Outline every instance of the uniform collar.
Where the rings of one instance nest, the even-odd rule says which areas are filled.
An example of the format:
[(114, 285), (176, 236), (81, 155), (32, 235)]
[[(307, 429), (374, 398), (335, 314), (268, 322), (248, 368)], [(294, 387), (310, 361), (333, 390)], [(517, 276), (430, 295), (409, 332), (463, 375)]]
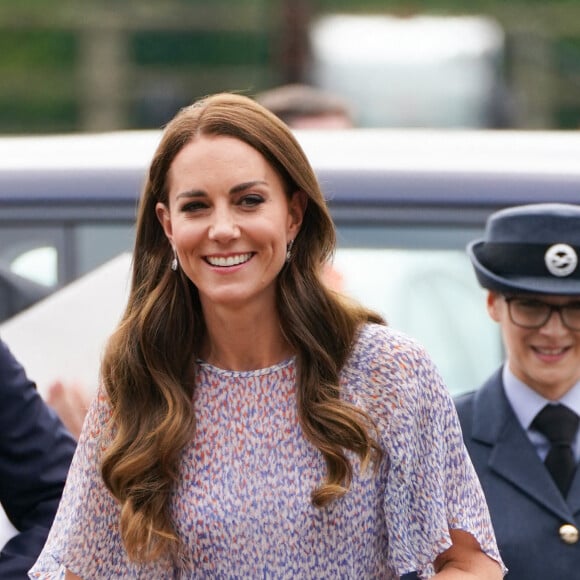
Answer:
[(551, 401), (543, 397), (538, 393), (516, 377), (509, 368), (509, 364), (507, 363), (503, 366), (502, 377), (506, 396), (520, 424), (525, 430), (529, 429), (533, 420), (537, 414), (546, 404), (559, 402), (565, 405), (580, 415), (580, 381), (575, 384), (559, 401)]

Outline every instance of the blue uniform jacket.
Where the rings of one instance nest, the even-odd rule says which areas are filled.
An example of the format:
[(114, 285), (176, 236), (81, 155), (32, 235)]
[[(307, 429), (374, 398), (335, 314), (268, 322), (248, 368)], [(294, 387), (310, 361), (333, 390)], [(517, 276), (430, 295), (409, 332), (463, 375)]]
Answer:
[(28, 379), (22, 366), (17, 362), (4, 343), (0, 339), (0, 502), (12, 523), (19, 532), (0, 551), (0, 579), (5, 580), (23, 580), (34, 563), (44, 544), (57, 509), (70, 463), (75, 447), (75, 440), (65, 429), (56, 415), (44, 402), (38, 393), (35, 384)]
[(501, 554), (509, 571), (506, 578), (510, 580), (551, 580), (580, 578), (580, 541), (568, 544), (560, 537), (560, 528), (565, 524), (571, 524), (578, 529), (580, 522), (580, 470), (577, 471), (567, 499), (563, 498), (514, 413), (504, 393), (500, 369), (477, 391), (458, 397), (455, 401), (462, 427), (464, 439), (481, 482), (489, 507)]

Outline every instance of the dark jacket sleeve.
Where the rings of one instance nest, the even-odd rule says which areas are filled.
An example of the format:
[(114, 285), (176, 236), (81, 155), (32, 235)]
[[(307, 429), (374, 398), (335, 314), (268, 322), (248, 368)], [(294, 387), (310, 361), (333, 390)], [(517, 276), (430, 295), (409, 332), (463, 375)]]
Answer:
[(62, 424), (53, 410), (48, 407), (38, 393), (35, 384), (28, 379), (23, 368), (15, 359), (5, 344), (0, 339), (0, 502), (10, 520), (19, 533), (5, 545), (0, 553), (0, 579), (5, 580), (21, 580), (27, 577), (27, 572), (33, 565), (45, 542), (59, 503), (70, 463), (75, 447), (75, 441)]

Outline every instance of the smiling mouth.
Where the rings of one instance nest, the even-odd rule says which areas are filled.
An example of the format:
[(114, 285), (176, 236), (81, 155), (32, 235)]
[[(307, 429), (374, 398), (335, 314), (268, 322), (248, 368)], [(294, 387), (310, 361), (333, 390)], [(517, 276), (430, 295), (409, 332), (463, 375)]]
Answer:
[(229, 267), (239, 265), (244, 263), (250, 260), (254, 253), (245, 253), (236, 255), (224, 257), (208, 256), (205, 259), (210, 265), (218, 267)]
[(558, 356), (565, 353), (568, 349), (568, 347), (552, 348), (546, 348), (534, 347), (534, 350), (541, 355), (550, 356)]

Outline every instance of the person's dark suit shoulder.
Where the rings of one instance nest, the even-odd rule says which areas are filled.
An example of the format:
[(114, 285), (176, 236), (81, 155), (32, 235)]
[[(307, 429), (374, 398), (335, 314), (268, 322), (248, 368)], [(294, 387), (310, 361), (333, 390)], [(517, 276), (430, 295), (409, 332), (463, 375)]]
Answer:
[(57, 416), (45, 403), (39, 394), (34, 383), (28, 378), (23, 367), (14, 357), (4, 342), (0, 341), (0, 424), (2, 428), (0, 435), (0, 501), (9, 519), (19, 533), (7, 542), (0, 552), (0, 579), (5, 580), (20, 580), (27, 577), (27, 571), (32, 567), (44, 544), (57, 509), (76, 444)]

